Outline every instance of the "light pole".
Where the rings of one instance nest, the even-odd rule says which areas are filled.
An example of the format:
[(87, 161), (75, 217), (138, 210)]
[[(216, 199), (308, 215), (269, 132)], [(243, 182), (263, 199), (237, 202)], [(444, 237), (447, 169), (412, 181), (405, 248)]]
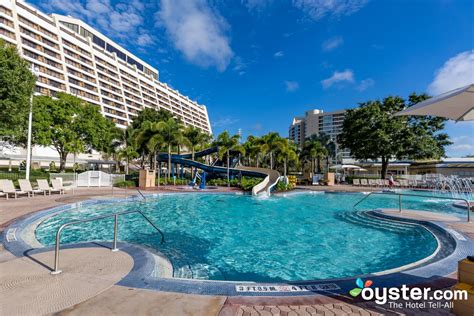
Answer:
[[(31, 157), (32, 128), (33, 108), (33, 98), (34, 92), (33, 92), (30, 97), (30, 104), (28, 120), (28, 130), (27, 145), (27, 149), (26, 170), (26, 179), (29, 180), (30, 173)], [(39, 71), (38, 67), (33, 64), (31, 66), (31, 70), (36, 79)]]

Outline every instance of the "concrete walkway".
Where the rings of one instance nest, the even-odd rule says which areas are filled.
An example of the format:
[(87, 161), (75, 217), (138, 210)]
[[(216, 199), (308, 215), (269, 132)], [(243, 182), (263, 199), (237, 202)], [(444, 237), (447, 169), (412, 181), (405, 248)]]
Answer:
[(0, 264), (0, 310), (2, 315), (40, 315), (57, 312), (74, 305), (92, 298), (111, 287), (129, 273), (133, 265), (133, 259), (127, 254), (123, 252), (112, 253), (108, 248), (82, 248), (80, 249), (65, 249), (61, 251), (60, 261), (62, 273), (57, 275), (50, 274), (54, 256), (54, 252), (47, 252), (24, 257), (8, 261)]

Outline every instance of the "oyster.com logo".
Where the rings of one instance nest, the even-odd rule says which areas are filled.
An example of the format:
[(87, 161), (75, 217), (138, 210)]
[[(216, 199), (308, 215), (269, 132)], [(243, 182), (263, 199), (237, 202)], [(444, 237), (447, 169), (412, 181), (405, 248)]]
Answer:
[(370, 280), (365, 281), (365, 284), (361, 278), (357, 278), (356, 283), (357, 287), (352, 289), (349, 293), (350, 293), (351, 296), (356, 297), (361, 293), (363, 289), (370, 287), (370, 286), (374, 283)]

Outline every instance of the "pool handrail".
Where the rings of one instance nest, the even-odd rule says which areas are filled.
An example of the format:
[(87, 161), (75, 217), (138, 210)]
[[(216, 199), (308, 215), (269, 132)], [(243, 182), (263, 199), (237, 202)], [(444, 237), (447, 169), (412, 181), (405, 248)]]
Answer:
[(60, 237), (61, 233), (66, 227), (71, 225), (103, 219), (111, 217), (114, 217), (114, 234), (113, 245), (111, 250), (114, 252), (118, 251), (117, 245), (118, 225), (118, 219), (119, 215), (123, 215), (133, 213), (137, 213), (141, 215), (161, 236), (161, 244), (165, 243), (165, 238), (162, 232), (144, 213), (138, 210), (130, 210), (95, 217), (81, 220), (77, 220), (66, 223), (60, 226), (56, 233), (55, 253), (54, 266), (54, 270), (50, 273), (54, 275), (62, 272), (59, 269), (59, 261), (60, 241)]
[(136, 189), (137, 191), (146, 202), (146, 197), (141, 191), (138, 187)]
[(374, 191), (376, 192), (370, 192), (367, 194), (355, 204), (354, 204), (353, 208), (356, 209), (356, 207), (370, 196), (373, 194), (375, 194), (398, 195), (399, 199), (399, 212), (402, 212), (402, 196), (421, 197), (427, 198), (444, 199), (463, 201), (466, 203), (467, 209), (467, 221), (470, 222), (470, 202), (466, 199), (462, 198), (448, 197), (444, 197), (429, 195), (425, 195), (411, 194), (396, 192), (380, 192)]

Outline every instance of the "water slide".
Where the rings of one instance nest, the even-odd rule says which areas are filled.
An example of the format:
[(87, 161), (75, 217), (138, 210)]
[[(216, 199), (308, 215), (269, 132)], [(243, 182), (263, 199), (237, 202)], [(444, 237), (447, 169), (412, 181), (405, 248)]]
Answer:
[[(278, 172), (270, 169), (238, 166), (229, 169), (229, 174), (232, 176), (246, 176), (263, 178), (264, 180), (252, 188), (252, 194), (255, 195), (265, 192), (269, 194), (274, 185), (277, 183), (280, 176)], [(196, 161), (191, 160), (192, 156), (191, 152), (186, 154), (171, 154), (171, 161), (172, 163), (184, 165), (184, 166), (197, 168), (211, 174), (227, 175), (227, 169), (225, 166), (211, 165), (204, 164)], [(202, 151), (196, 152), (194, 156), (196, 158), (213, 154), (218, 152), (218, 147), (212, 147)], [(157, 159), (159, 161), (164, 162), (168, 162), (168, 153), (159, 153)]]

